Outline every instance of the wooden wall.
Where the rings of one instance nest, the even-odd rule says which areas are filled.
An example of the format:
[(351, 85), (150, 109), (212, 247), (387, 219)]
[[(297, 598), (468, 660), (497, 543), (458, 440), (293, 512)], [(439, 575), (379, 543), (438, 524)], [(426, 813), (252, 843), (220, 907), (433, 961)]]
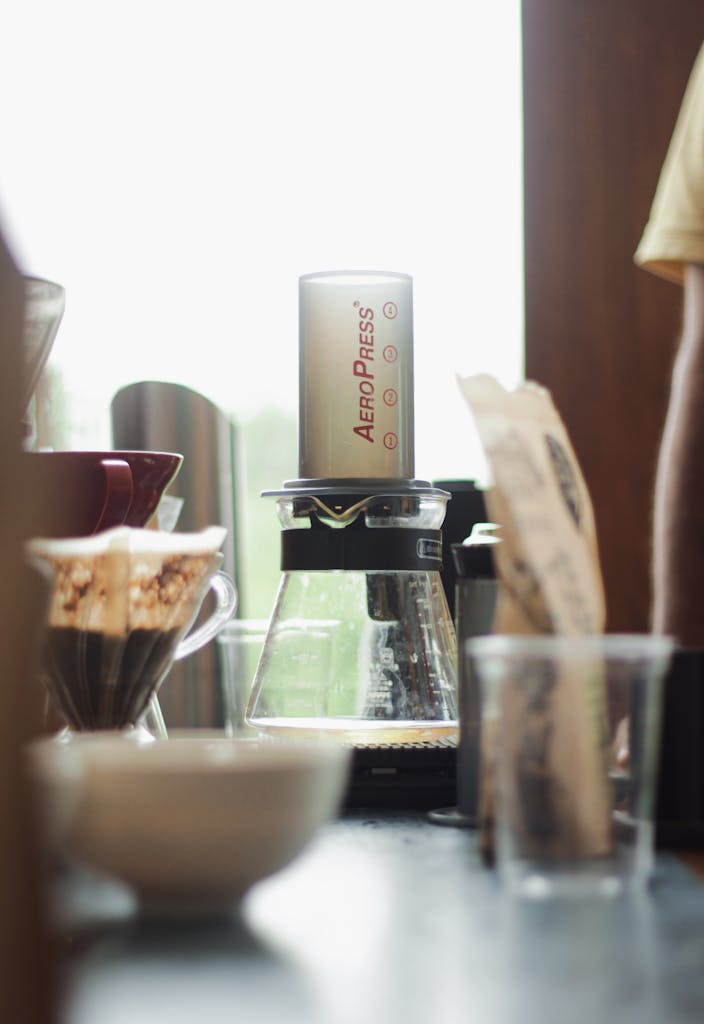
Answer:
[(607, 593), (609, 632), (649, 628), (651, 507), (656, 453), (665, 410), (672, 358), (680, 324), (681, 289), (635, 267), (631, 259), (644, 225), (690, 68), (704, 35), (704, 2), (695, 0), (523, 0), (525, 198), (525, 312), (526, 376), (548, 386), (566, 423), (594, 500)]

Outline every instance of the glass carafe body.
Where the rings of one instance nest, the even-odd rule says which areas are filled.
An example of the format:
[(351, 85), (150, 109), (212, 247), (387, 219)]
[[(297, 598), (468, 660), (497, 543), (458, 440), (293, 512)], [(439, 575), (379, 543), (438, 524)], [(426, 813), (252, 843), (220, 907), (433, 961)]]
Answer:
[[(290, 568), (282, 574), (266, 640), (256, 673), (247, 713), (248, 724), (264, 732), (331, 733), (354, 745), (429, 742), (457, 734), (457, 661), (456, 636), (439, 570), (371, 568)], [(430, 516), (426, 494), (421, 502), (371, 499), (345, 521), (320, 526), (327, 512), (315, 511), (316, 529), (374, 534), (372, 543), (392, 542), (408, 526), (414, 547), (423, 542), (416, 537), (425, 527), (432, 531), (442, 521), (444, 502), (431, 502), (435, 507)], [(281, 501), (279, 511), (283, 526), (295, 532), (303, 516), (293, 514), (293, 502)]]

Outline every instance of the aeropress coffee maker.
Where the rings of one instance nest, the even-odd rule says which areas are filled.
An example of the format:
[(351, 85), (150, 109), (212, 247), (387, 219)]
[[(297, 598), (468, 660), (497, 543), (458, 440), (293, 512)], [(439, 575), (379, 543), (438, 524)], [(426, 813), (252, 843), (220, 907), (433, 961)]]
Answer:
[[(458, 730), (456, 692), (456, 636), (442, 581), (442, 534), (448, 493), (414, 477), (412, 278), (405, 274), (365, 272), (327, 272), (303, 276), (299, 283), (299, 479), (286, 482), (280, 490), (263, 492), (275, 498), (281, 527), (281, 579), (247, 709), (247, 723), (260, 731), (304, 737), (326, 735), (359, 749), (455, 745)], [(386, 770), (378, 759), (373, 770), (382, 775)]]

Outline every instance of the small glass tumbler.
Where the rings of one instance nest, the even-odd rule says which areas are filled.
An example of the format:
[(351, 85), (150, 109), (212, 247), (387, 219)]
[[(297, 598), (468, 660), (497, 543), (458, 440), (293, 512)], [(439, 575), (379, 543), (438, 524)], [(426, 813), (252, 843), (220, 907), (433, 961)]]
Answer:
[(263, 619), (232, 618), (222, 627), (217, 637), (217, 641), (221, 655), (220, 663), (225, 731), (227, 735), (235, 736), (252, 732), (245, 722), (245, 713), (256, 671), (269, 626), (269, 620)]
[(495, 635), (469, 639), (465, 649), (482, 691), (482, 791), (484, 830), (488, 829), (500, 879), (508, 891), (529, 898), (615, 895), (646, 888), (653, 871), (653, 813), (659, 751), (662, 682), (674, 647), (670, 637), (610, 634), (590, 636), (527, 636)]

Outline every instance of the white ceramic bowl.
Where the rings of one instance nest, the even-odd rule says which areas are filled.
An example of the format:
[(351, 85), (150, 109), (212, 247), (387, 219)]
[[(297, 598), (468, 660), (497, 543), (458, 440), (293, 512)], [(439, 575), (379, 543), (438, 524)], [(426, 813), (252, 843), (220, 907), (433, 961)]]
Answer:
[(62, 856), (66, 834), (75, 814), (81, 776), (79, 763), (75, 757), (67, 756), (63, 741), (53, 736), (42, 736), (28, 744), (26, 751), (25, 768), (34, 796), (33, 802), (38, 824), (39, 836), (52, 856)]
[(113, 734), (79, 735), (53, 752), (59, 757), (72, 759), (72, 812), (64, 834), (65, 852), (78, 864), (131, 885), (146, 906), (183, 907), (223, 906), (238, 900), (251, 885), (281, 869), (303, 850), (319, 827), (336, 816), (345, 793), (351, 752), (340, 745), (305, 745), (268, 739), (235, 739), (180, 731), (175, 737), (145, 743)]

